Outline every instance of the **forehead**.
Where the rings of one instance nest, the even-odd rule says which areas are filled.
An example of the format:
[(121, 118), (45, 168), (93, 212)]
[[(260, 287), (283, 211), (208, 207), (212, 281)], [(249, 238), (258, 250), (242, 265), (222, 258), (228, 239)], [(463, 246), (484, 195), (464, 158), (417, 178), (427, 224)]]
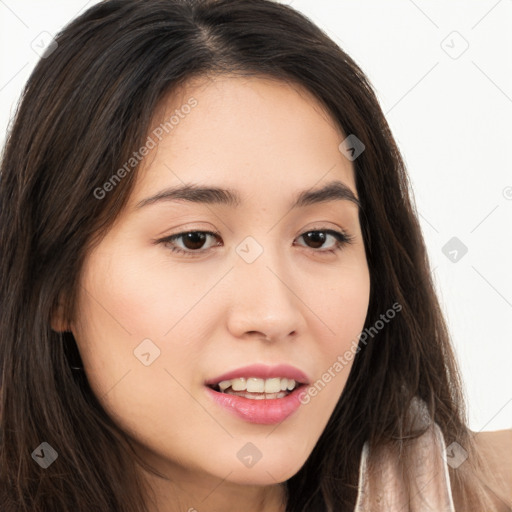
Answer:
[(216, 185), (240, 191), (241, 199), (265, 195), (258, 200), (292, 196), (306, 188), (316, 188), (324, 182), (336, 179), (344, 182), (357, 196), (352, 163), (337, 149), (345, 136), (334, 120), (319, 101), (308, 91), (298, 84), (262, 77), (221, 75), (196, 78), (171, 92), (155, 112), (149, 135), (156, 144), (141, 164), (131, 202), (132, 206), (148, 195), (166, 187), (188, 184)]

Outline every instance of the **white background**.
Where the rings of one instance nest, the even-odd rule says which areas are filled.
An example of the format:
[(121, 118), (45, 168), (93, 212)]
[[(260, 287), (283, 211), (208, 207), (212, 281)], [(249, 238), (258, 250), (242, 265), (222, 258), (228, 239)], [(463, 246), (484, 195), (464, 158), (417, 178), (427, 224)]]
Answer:
[[(470, 428), (474, 430), (494, 430), (512, 427), (512, 138), (512, 0), (471, 1), (369, 0), (283, 0), (313, 20), (355, 60), (369, 77), (407, 164), (437, 288), (452, 334), (468, 397)], [(39, 57), (31, 46), (41, 39), (40, 33), (56, 34), (68, 21), (98, 1), (56, 0), (49, 2), (18, 0), (0, 0), (0, 141), (3, 145), (6, 130), (23, 86)], [(469, 250), (454, 263), (441, 250), (453, 237), (457, 237)]]

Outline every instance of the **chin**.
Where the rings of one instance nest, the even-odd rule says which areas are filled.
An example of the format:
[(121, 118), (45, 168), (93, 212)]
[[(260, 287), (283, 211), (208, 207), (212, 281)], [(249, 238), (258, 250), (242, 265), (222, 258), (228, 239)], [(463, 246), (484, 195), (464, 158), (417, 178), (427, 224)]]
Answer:
[(271, 465), (261, 466), (258, 470), (255, 465), (253, 468), (246, 468), (238, 469), (229, 475), (228, 480), (233, 483), (241, 485), (255, 485), (266, 486), (279, 484), (285, 482), (299, 471), (301, 466), (298, 463), (292, 470), (288, 465), (286, 468), (282, 468)]
[[(274, 455), (266, 460), (264, 456), (251, 466), (246, 466), (242, 463), (234, 469), (233, 467), (226, 467), (223, 476), (232, 471), (228, 478), (233, 483), (249, 485), (272, 485), (285, 482), (297, 473), (301, 468), (305, 461), (296, 457), (290, 457), (290, 450), (279, 458)], [(218, 474), (220, 469), (216, 466), (215, 470)]]

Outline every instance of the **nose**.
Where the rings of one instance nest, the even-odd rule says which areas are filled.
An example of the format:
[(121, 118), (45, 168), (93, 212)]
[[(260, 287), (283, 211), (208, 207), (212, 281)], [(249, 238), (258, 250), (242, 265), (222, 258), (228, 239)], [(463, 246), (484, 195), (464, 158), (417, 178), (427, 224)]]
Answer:
[(227, 322), (230, 333), (235, 337), (240, 339), (254, 337), (272, 341), (297, 337), (303, 330), (305, 323), (303, 315), (304, 304), (296, 292), (298, 278), (279, 261), (279, 257), (272, 257), (267, 249), (256, 261), (249, 263), (241, 259), (237, 261), (232, 272), (229, 285), (231, 289)]

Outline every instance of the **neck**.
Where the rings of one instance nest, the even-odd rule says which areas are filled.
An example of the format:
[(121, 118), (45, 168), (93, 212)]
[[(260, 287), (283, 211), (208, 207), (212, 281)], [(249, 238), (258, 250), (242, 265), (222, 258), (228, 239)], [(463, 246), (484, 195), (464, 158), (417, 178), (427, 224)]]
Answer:
[(246, 512), (286, 512), (286, 490), (284, 484), (261, 485), (239, 484), (228, 481), (229, 473), (224, 479), (209, 475), (200, 475), (196, 472), (187, 471), (180, 468), (179, 478), (163, 478), (144, 471), (144, 478), (151, 491), (152, 501), (147, 509), (151, 512), (200, 512), (204, 511), (213, 512), (238, 512), (242, 510)]

